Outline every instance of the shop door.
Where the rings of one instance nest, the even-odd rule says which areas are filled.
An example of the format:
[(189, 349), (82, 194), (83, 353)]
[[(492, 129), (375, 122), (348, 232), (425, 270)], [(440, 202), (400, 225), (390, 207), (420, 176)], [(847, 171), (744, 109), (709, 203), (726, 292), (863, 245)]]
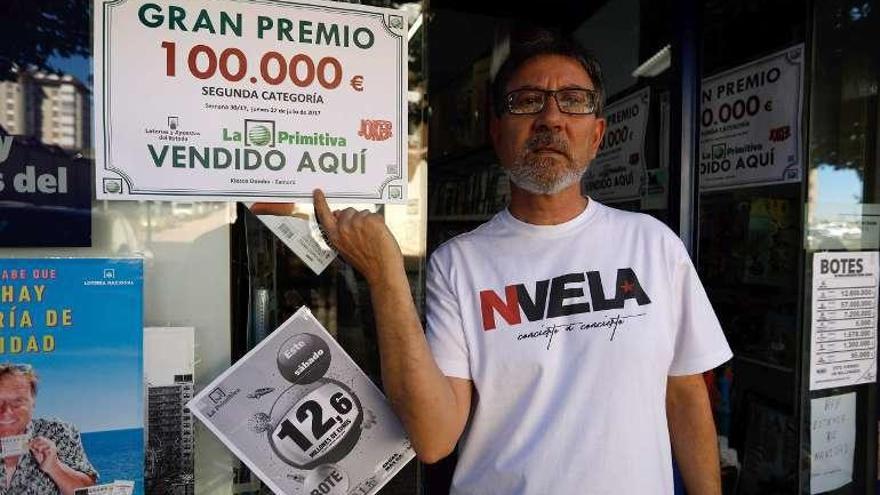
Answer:
[[(876, 255), (878, 238), (874, 213), (876, 198), (878, 53), (875, 44), (879, 30), (873, 2), (784, 2), (711, 1), (701, 4), (700, 108), (699, 113), (696, 259), (699, 272), (733, 350), (735, 359), (715, 372), (709, 382), (728, 481), (724, 493), (751, 494), (827, 493), (874, 494), (876, 475), (876, 288), (862, 288), (851, 298), (848, 289), (835, 289), (831, 273), (821, 273), (821, 262), (866, 262)], [(853, 283), (871, 285), (855, 276)]]
[[(869, 277), (880, 246), (880, 168), (880, 99), (877, 92), (880, 87), (880, 1), (847, 2), (838, 0), (811, 4), (809, 38), (811, 45), (810, 94), (806, 108), (809, 113), (809, 135), (804, 215), (803, 320), (800, 411), (801, 452), (810, 456), (810, 463), (800, 462), (799, 493), (859, 494), (878, 493), (878, 399), (876, 379), (877, 359), (877, 284)], [(842, 262), (865, 265), (862, 269), (840, 271)]]
[[(698, 148), (700, 170), (697, 189), (697, 268), (735, 356), (707, 380), (713, 401), (725, 472), (729, 475), (725, 493), (748, 494), (797, 493), (799, 396), (801, 264), (803, 171), (805, 164), (803, 96), (807, 88), (804, 78), (807, 59), (805, 43), (806, 7), (800, 2), (705, 2), (701, 7), (701, 88)], [(741, 36), (747, 30), (760, 30), (768, 35), (760, 37)]]

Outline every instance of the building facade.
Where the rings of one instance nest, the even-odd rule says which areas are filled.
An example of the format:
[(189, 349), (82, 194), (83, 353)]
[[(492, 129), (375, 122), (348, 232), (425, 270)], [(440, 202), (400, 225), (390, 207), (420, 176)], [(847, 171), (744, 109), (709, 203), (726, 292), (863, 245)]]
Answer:
[(145, 474), (145, 483), (148, 490), (176, 495), (188, 495), (193, 493), (194, 451), (194, 420), (186, 405), (192, 398), (194, 392), (192, 375), (175, 375), (173, 384), (152, 386), (147, 386), (147, 438)]
[(55, 145), (68, 150), (74, 150), (88, 154), (91, 147), (91, 107), (90, 90), (80, 81), (70, 74), (57, 74), (44, 71), (33, 70), (29, 71), (17, 71), (13, 81), (0, 81), (0, 99), (2, 106), (0, 113), (0, 125), (7, 130), (9, 134), (26, 136), (38, 139), (44, 144)]

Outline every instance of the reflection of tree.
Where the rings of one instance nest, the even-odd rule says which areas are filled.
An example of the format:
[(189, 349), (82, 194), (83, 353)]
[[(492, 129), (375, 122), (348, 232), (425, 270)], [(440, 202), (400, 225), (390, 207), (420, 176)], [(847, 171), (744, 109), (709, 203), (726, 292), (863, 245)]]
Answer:
[(48, 59), (53, 56), (67, 57), (76, 56), (89, 56), (91, 51), (90, 36), (90, 27), (91, 3), (87, 0), (5, 0), (0, 3), (0, 17), (3, 21), (2, 42), (0, 42), (0, 80), (13, 80), (12, 70), (14, 66), (48, 69)]
[(166, 495), (192, 493), (194, 481), (193, 473), (181, 464), (180, 452), (181, 448), (181, 439), (177, 438), (171, 441), (161, 435), (150, 434), (149, 446), (145, 455), (146, 472), (145, 481), (146, 494), (155, 495)]
[[(876, 35), (878, 24), (877, 15), (869, 15), (869, 5), (863, 1), (839, 0), (818, 3), (815, 16), (823, 22), (817, 22), (814, 47), (815, 58), (812, 94), (814, 95), (811, 108), (811, 167), (829, 166), (836, 170), (854, 170), (860, 179), (870, 184), (876, 144), (876, 124), (878, 75)], [(870, 202), (870, 186), (866, 190), (868, 197), (857, 201)]]

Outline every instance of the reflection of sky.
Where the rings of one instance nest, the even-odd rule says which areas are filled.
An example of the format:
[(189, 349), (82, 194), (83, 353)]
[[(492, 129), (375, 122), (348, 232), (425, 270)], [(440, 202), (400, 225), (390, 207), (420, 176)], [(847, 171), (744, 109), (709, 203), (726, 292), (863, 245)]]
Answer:
[(78, 79), (88, 87), (92, 86), (89, 79), (91, 72), (91, 58), (79, 57), (80, 56), (65, 58), (54, 56), (48, 60), (50, 66), (63, 72), (72, 75)]
[(852, 213), (854, 206), (860, 206), (862, 201), (863, 185), (862, 180), (854, 169), (836, 169), (832, 166), (822, 163), (818, 168), (818, 173), (816, 178), (818, 195), (814, 199), (814, 204), (810, 206), (816, 209), (814, 211), (817, 216), (824, 216), (833, 215), (845, 212)]

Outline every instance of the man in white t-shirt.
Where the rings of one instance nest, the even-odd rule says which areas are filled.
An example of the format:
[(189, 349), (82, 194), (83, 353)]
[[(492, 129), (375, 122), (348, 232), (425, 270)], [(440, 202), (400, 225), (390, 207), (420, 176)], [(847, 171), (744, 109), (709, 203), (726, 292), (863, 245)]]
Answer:
[(493, 93), (497, 111), (491, 122), (491, 137), (500, 161), (512, 181), (509, 207), (475, 230), (447, 242), (434, 253), (429, 263), (426, 334), (422, 329), (410, 292), (399, 248), (379, 215), (349, 209), (331, 212), (320, 190), (315, 195), (316, 211), (330, 241), (369, 282), (376, 317), (385, 391), (406, 427), (420, 460), (430, 463), (447, 456), (460, 442), (459, 459), (451, 487), (454, 494), (671, 494), (673, 490), (671, 456), (673, 449), (690, 495), (720, 494), (719, 464), (714, 425), (702, 373), (731, 358), (730, 350), (685, 249), (674, 233), (649, 216), (612, 209), (581, 195), (579, 179), (597, 151), (607, 125), (601, 116), (602, 90), (599, 66), (573, 42), (545, 34), (511, 48), (511, 54), (496, 76)]

